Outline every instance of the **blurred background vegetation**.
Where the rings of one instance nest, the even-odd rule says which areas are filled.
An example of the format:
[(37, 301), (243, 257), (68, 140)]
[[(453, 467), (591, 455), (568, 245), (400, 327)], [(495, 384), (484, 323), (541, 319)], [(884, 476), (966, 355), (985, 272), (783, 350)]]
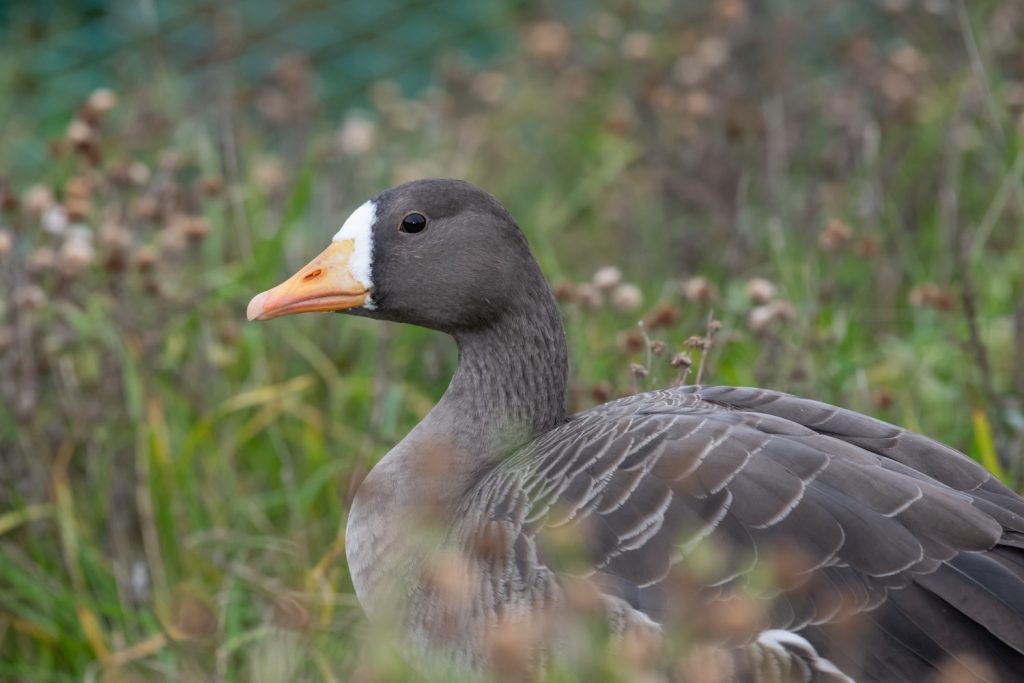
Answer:
[[(916, 429), (962, 449), (1020, 489), (1024, 433), (1024, 5), (1015, 0), (703, 1), (511, 2), (507, 0), (176, 1), (0, 2), (0, 681), (283, 681), (404, 680), (412, 675), (369, 630), (351, 590), (339, 534), (354, 486), (373, 463), (428, 411), (445, 386), (457, 359), (449, 341), (423, 330), (317, 315), (247, 326), (245, 303), (317, 254), (354, 206), (392, 184), (422, 176), (461, 176), (495, 193), (518, 218), (563, 303), (572, 352), (572, 409), (577, 410), (625, 393), (682, 381), (762, 385), (837, 403)], [(557, 675), (563, 680), (615, 680), (621, 668), (614, 649), (603, 648)]]

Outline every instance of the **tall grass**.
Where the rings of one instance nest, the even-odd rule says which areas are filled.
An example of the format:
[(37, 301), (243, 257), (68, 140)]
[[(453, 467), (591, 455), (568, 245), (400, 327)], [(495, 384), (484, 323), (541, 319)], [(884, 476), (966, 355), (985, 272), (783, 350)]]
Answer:
[[(367, 93), (369, 105), (337, 119), (316, 109), (315, 70), (292, 56), (260, 83), (235, 83), (301, 106), (272, 117), (251, 112), (243, 99), (193, 103), (184, 74), (162, 72), (147, 86), (92, 94), (52, 146), (51, 158), (2, 178), (0, 250), (0, 680), (405, 680), (418, 676), (366, 625), (348, 580), (341, 537), (347, 503), (362, 475), (429, 410), (456, 365), (451, 343), (422, 330), (325, 315), (246, 325), (244, 303), (316, 254), (352, 208), (392, 183), (424, 175), (462, 176), (493, 191), (515, 214), (563, 303), (572, 353), (572, 408), (579, 409), (631, 391), (701, 378), (716, 383), (765, 385), (845, 405), (922, 431), (970, 453), (1020, 487), (1024, 422), (1024, 193), (1024, 72), (1024, 18), (1014, 2), (886, 4), (858, 9), (788, 3), (768, 12), (732, 0), (697, 9), (608, 5), (602, 13), (523, 18), (516, 50), (489, 66), (453, 56), (439, 62), (436, 87), (411, 98), (384, 81)], [(555, 671), (558, 680), (630, 679), (614, 649), (603, 649)], [(1, 62), (46, 48), (25, 43), (0, 46)], [(20, 143), (0, 133), (0, 160)], [(29, 135), (33, 123), (23, 118), (8, 130)]]

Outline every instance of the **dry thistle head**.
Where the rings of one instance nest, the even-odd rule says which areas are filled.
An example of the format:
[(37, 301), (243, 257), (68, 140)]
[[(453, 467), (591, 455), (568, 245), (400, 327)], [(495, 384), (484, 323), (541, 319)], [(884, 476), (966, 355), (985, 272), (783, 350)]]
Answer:
[(682, 369), (689, 369), (692, 365), (692, 356), (687, 352), (679, 352), (674, 354), (670, 360), (670, 364), (673, 368)]
[(914, 287), (909, 294), (908, 298), (911, 305), (917, 307), (926, 307), (941, 311), (947, 312), (955, 309), (955, 298), (951, 290), (932, 282), (927, 282)]
[(57, 256), (55, 251), (50, 247), (45, 245), (37, 248), (29, 255), (26, 266), (29, 273), (36, 275), (51, 271), (55, 267), (57, 260)]
[(653, 355), (657, 356), (661, 356), (666, 348), (666, 343), (662, 340), (654, 340), (650, 343), (649, 347)]
[(95, 254), (91, 241), (91, 234), (86, 230), (75, 230), (70, 233), (59, 252), (58, 265), (61, 274), (69, 278), (77, 277), (89, 267), (94, 260)]
[(224, 190), (224, 180), (218, 177), (208, 177), (199, 181), (197, 185), (199, 191), (201, 195), (207, 198), (213, 198), (221, 195)]
[(680, 286), (682, 292), (687, 301), (704, 303), (708, 302), (716, 298), (717, 294), (715, 287), (708, 279), (702, 276), (696, 276), (683, 281)]
[(44, 214), (54, 203), (54, 197), (52, 191), (46, 186), (37, 184), (30, 187), (26, 190), (23, 196), (23, 204), (26, 210), (31, 215), (41, 219)]
[(527, 27), (523, 40), (526, 53), (532, 58), (538, 61), (556, 64), (563, 62), (568, 55), (571, 45), (571, 36), (565, 25), (556, 21), (548, 20), (535, 23)]
[(869, 235), (859, 237), (856, 243), (855, 252), (860, 258), (872, 258), (877, 255), (880, 250), (880, 244), (877, 238)]
[(618, 310), (624, 312), (630, 312), (639, 308), (643, 301), (643, 296), (639, 287), (630, 283), (622, 283), (615, 287), (611, 297), (612, 304)]
[(755, 307), (748, 314), (748, 324), (752, 331), (759, 333), (769, 330), (778, 322), (786, 322), (794, 320), (797, 312), (791, 303), (784, 301), (774, 301), (767, 304)]
[(604, 304), (604, 297), (600, 289), (599, 289), (591, 283), (584, 282), (577, 285), (576, 290), (576, 298), (578, 303), (584, 310), (595, 311), (601, 308)]
[(472, 91), (480, 101), (486, 104), (493, 105), (500, 103), (505, 97), (508, 90), (508, 78), (504, 73), (494, 70), (487, 70), (479, 73), (472, 81)]
[(631, 330), (617, 334), (617, 345), (620, 350), (627, 353), (634, 353), (645, 348), (646, 342), (643, 335), (638, 330)]
[(105, 88), (100, 88), (92, 92), (89, 96), (86, 101), (85, 107), (88, 113), (96, 117), (99, 117), (113, 109), (117, 104), (117, 96), (112, 90)]
[(367, 117), (360, 114), (353, 113), (348, 115), (342, 124), (337, 134), (336, 142), (339, 150), (344, 154), (351, 157), (360, 157), (371, 151), (376, 143), (377, 135), (377, 124)]
[(47, 297), (44, 291), (39, 287), (35, 285), (22, 285), (14, 289), (12, 300), (15, 308), (30, 311), (37, 310), (43, 307), (47, 302)]
[(593, 274), (592, 281), (594, 285), (603, 291), (609, 291), (617, 287), (622, 281), (622, 273), (617, 267), (609, 265), (600, 268)]
[(590, 395), (592, 399), (599, 403), (603, 403), (611, 399), (612, 395), (612, 386), (606, 381), (601, 381), (591, 386), (590, 391)]
[(532, 673), (534, 654), (538, 645), (537, 638), (543, 634), (533, 619), (519, 619), (505, 618), (487, 631), (485, 645), (490, 666), (497, 681), (514, 681), (519, 682), (536, 680)]
[(140, 272), (145, 273), (151, 271), (157, 260), (157, 249), (152, 245), (146, 244), (141, 246), (135, 251), (134, 258), (135, 266)]
[(647, 328), (651, 330), (672, 327), (678, 322), (681, 315), (679, 309), (669, 303), (665, 303), (657, 306), (650, 310), (644, 319), (644, 323)]
[(624, 36), (620, 47), (623, 57), (628, 60), (635, 61), (640, 61), (648, 59), (651, 55), (653, 51), (653, 37), (648, 33), (640, 31), (631, 31)]
[(766, 278), (756, 277), (751, 279), (747, 282), (746, 291), (748, 298), (753, 305), (760, 306), (766, 304), (774, 299), (777, 292), (776, 286)]
[(569, 303), (576, 301), (577, 297), (577, 289), (575, 284), (569, 281), (559, 281), (553, 288), (554, 297), (560, 302)]
[(846, 245), (852, 237), (853, 231), (849, 224), (842, 220), (837, 218), (832, 218), (828, 220), (825, 228), (819, 233), (818, 240), (819, 245), (825, 252), (833, 252), (837, 251)]

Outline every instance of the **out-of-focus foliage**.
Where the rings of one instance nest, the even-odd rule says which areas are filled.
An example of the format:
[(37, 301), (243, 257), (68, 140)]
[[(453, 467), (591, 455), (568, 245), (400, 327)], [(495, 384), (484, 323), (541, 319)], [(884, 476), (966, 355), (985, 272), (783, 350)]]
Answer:
[[(38, 30), (29, 10), (6, 13), (0, 55), (0, 618), (0, 680), (349, 680), (398, 680), (416, 675), (365, 622), (347, 578), (340, 530), (351, 493), (364, 472), (432, 406), (455, 366), (449, 341), (427, 332), (329, 315), (244, 324), (244, 303), (316, 254), (353, 208), (388, 185), (424, 175), (464, 176), (500, 197), (519, 220), (564, 306), (573, 358), (572, 408), (579, 409), (624, 393), (678, 381), (760, 384), (840, 403), (919, 430), (959, 447), (1019, 483), (1024, 435), (1024, 147), (1024, 8), (1012, 0), (960, 3), (949, 0), (755, 3), (721, 0), (703, 3), (609, 3), (488, 10), (464, 25), (479, 43), (434, 29), (463, 14), (463, 5), (316, 2), (206, 5), (176, 22), (176, 3), (152, 3), (157, 37), (126, 46), (111, 37), (144, 3), (67, 14)], [(554, 671), (556, 680), (630, 680), (631, 657), (596, 633)]]

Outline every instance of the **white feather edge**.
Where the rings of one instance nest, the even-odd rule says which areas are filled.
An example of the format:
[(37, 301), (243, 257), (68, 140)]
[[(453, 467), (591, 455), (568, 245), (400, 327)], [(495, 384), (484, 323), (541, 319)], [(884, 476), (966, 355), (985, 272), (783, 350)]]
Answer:
[(340, 229), (333, 238), (334, 242), (349, 240), (353, 241), (353, 250), (349, 263), (349, 268), (352, 276), (371, 292), (366, 298), (363, 307), (371, 310), (376, 307), (372, 297), (373, 284), (372, 279), (372, 271), (374, 244), (373, 239), (373, 227), (377, 219), (377, 208), (375, 202), (370, 200), (358, 207), (346, 220)]

